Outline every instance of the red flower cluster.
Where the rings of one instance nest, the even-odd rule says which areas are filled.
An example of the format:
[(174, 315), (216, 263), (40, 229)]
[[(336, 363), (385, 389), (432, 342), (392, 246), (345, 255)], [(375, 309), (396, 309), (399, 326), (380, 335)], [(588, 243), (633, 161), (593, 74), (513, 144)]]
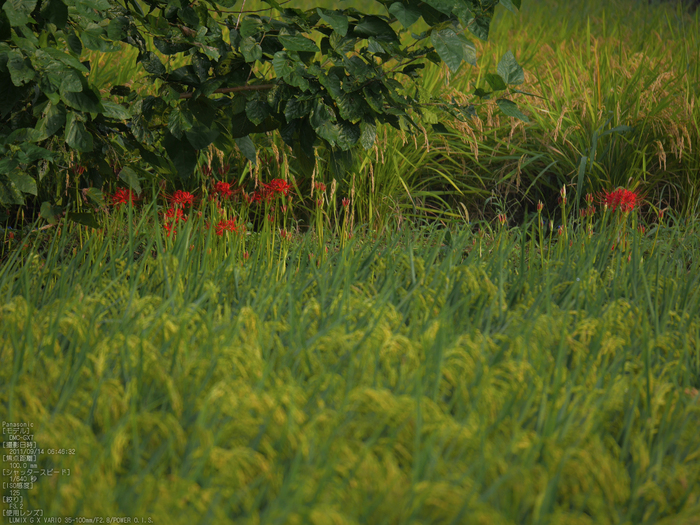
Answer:
[(115, 208), (119, 208), (122, 204), (126, 204), (130, 202), (133, 204), (136, 201), (140, 199), (131, 189), (118, 188), (115, 192), (111, 197), (112, 203)]
[(214, 194), (219, 196), (223, 198), (227, 198), (231, 196), (232, 192), (230, 184), (226, 182), (216, 182), (213, 189)]
[(623, 212), (627, 212), (632, 211), (637, 204), (639, 197), (635, 192), (624, 189), (619, 189), (612, 192), (605, 192), (601, 200), (603, 204), (611, 207), (614, 212), (619, 206)]
[(181, 190), (177, 190), (171, 199), (171, 206), (176, 207), (183, 207), (186, 205), (192, 206), (194, 202), (194, 197), (191, 193)]
[(220, 220), (216, 227), (216, 232), (215, 232), (217, 236), (223, 236), (224, 231), (237, 232), (238, 229), (235, 222), (235, 218), (231, 220)]
[(176, 229), (179, 222), (187, 223), (188, 216), (184, 215), (182, 208), (178, 208), (174, 207), (169, 208), (165, 214), (165, 221), (163, 227), (166, 231), (168, 236), (176, 233)]
[(291, 186), (292, 185), (281, 179), (273, 179), (269, 184), (262, 183), (263, 189), (260, 191), (256, 191), (249, 200), (250, 203), (255, 202), (260, 202), (264, 200), (269, 203), (275, 196), (279, 195), (288, 196)]

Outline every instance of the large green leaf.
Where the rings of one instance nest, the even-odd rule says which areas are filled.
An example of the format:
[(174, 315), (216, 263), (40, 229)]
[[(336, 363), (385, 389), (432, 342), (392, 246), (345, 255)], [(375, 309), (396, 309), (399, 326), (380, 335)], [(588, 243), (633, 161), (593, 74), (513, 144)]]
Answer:
[(417, 22), (421, 15), (420, 11), (414, 7), (410, 5), (399, 2), (394, 2), (389, 8), (389, 12), (394, 15), (404, 28), (408, 28), (416, 22)]
[(135, 171), (129, 166), (125, 166), (119, 171), (118, 177), (128, 185), (130, 189), (137, 193), (137, 194), (141, 194), (142, 189), (141, 188), (139, 178)]
[(262, 49), (258, 42), (251, 37), (246, 37), (241, 41), (240, 48), (246, 62), (250, 63), (261, 59), (263, 55)]
[(163, 145), (169, 157), (172, 161), (180, 177), (187, 180), (192, 174), (197, 164), (197, 152), (187, 140), (179, 140), (167, 131), (163, 140)]
[(66, 214), (66, 218), (71, 221), (82, 225), (94, 228), (99, 228), (100, 226), (94, 214), (87, 212), (69, 212)]
[(497, 103), (502, 112), (508, 116), (512, 117), (517, 118), (525, 122), (529, 122), (529, 118), (520, 111), (515, 103), (509, 100), (505, 99), (498, 99)]
[(376, 126), (372, 123), (367, 121), (363, 121), (360, 126), (361, 132), (360, 141), (365, 150), (371, 149), (374, 145), (376, 138)]
[(261, 100), (251, 99), (246, 104), (246, 114), (248, 118), (253, 124), (258, 125), (262, 123), (266, 119), (269, 114), (269, 107), (267, 103)]
[(330, 11), (317, 8), (317, 12), (323, 21), (330, 25), (334, 31), (344, 37), (347, 33), (349, 25), (347, 16), (337, 11)]
[(69, 92), (61, 93), (61, 97), (67, 105), (75, 109), (88, 113), (103, 113), (103, 107), (100, 100), (92, 90), (83, 89), (81, 92)]
[(166, 71), (165, 67), (155, 53), (149, 51), (141, 55), (138, 61), (141, 62), (145, 70), (149, 73), (156, 76), (164, 75)]
[(200, 150), (209, 146), (219, 135), (219, 130), (208, 128), (199, 124), (194, 124), (191, 129), (185, 132), (187, 139), (195, 150)]
[(102, 103), (104, 109), (104, 113), (103, 113), (105, 117), (117, 120), (127, 120), (131, 118), (131, 115), (128, 109), (119, 104), (105, 99)]
[(13, 27), (18, 27), (34, 21), (30, 15), (35, 8), (38, 0), (6, 0), (2, 8), (6, 14), (10, 22)]
[(173, 135), (178, 139), (182, 139), (183, 133), (193, 128), (193, 115), (186, 109), (178, 107), (172, 110), (169, 116), (168, 124), (168, 128)]
[(300, 35), (279, 35), (279, 41), (284, 46), (285, 50), (289, 51), (316, 52), (320, 50), (313, 41)]
[(51, 103), (50, 102), (45, 111), (44, 117), (38, 122), (36, 128), (40, 136), (39, 140), (44, 140), (51, 136), (63, 127), (66, 121), (66, 111), (62, 104), (57, 106)]
[(507, 86), (500, 74), (488, 73), (485, 76), (486, 81), (488, 82), (491, 87), (493, 91), (505, 90)]
[(506, 84), (514, 85), (518, 85), (523, 83), (525, 81), (523, 68), (518, 64), (516, 59), (512, 52), (509, 49), (503, 56), (497, 67), (498, 74), (502, 77)]
[(80, 121), (76, 118), (75, 113), (70, 112), (67, 117), (65, 139), (67, 145), (76, 150), (82, 152), (89, 152), (93, 150), (93, 139), (92, 134), (88, 132), (83, 122)]
[(382, 19), (376, 16), (367, 16), (362, 18), (358, 24), (354, 28), (354, 34), (364, 37), (374, 37), (378, 40), (383, 41), (398, 41), (397, 35), (388, 23)]
[(438, 11), (444, 14), (449, 15), (451, 14), (455, 6), (456, 2), (453, 0), (426, 0), (426, 3)]
[(464, 57), (464, 44), (452, 29), (449, 28), (431, 32), (431, 42), (442, 60), (446, 63), (451, 70), (455, 72), (459, 69)]
[(26, 194), (37, 195), (37, 185), (35, 179), (29, 175), (22, 172), (16, 171), (8, 174), (9, 179), (10, 179), (18, 190)]
[(40, 209), (40, 216), (46, 220), (51, 224), (57, 224), (59, 217), (63, 211), (63, 208), (60, 206), (53, 205), (49, 202), (43, 202)]
[(289, 60), (287, 54), (283, 51), (279, 51), (274, 54), (272, 61), (274, 72), (279, 79), (284, 77), (293, 71), (293, 64), (291, 60)]
[(61, 30), (66, 25), (68, 18), (68, 9), (65, 3), (61, 0), (50, 0), (42, 2), (41, 11), (40, 12), (42, 17), (49, 22), (55, 25)]
[(10, 73), (12, 82), (15, 86), (21, 86), (30, 81), (35, 77), (35, 72), (31, 66), (31, 62), (27, 59), (17, 50), (12, 50), (7, 53), (8, 58), (7, 67)]
[(256, 161), (256, 152), (255, 147), (253, 142), (249, 136), (243, 136), (245, 137), (236, 138), (234, 139), (237, 146), (243, 155), (255, 165)]

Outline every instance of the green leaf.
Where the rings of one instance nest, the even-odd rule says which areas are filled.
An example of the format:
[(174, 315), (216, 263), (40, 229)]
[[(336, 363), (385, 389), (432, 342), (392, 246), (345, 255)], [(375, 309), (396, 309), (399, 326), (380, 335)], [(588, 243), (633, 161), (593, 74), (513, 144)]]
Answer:
[(121, 105), (114, 102), (105, 99), (102, 103), (104, 110), (103, 114), (106, 118), (110, 118), (116, 120), (127, 120), (131, 118), (131, 115), (128, 109), (125, 108)]
[(279, 35), (279, 41), (284, 47), (286, 51), (316, 52), (320, 51), (315, 42), (300, 35)]
[(66, 121), (66, 111), (63, 105), (57, 106), (49, 102), (49, 105), (45, 111), (45, 115), (37, 124), (36, 128), (40, 134), (40, 140), (44, 140), (51, 136), (63, 127)]
[(43, 202), (40, 209), (40, 216), (46, 220), (51, 224), (57, 224), (59, 217), (63, 211), (63, 207), (53, 205), (48, 202)]
[(187, 139), (195, 150), (200, 150), (209, 146), (219, 135), (219, 130), (208, 128), (199, 124), (194, 124), (192, 129), (185, 132)]
[(77, 151), (84, 152), (89, 152), (93, 150), (93, 139), (92, 134), (87, 131), (85, 125), (75, 117), (75, 113), (68, 113), (65, 136), (66, 144)]
[(509, 49), (503, 56), (497, 67), (498, 74), (502, 77), (506, 84), (515, 85), (521, 84), (525, 81), (523, 68), (518, 64), (515, 57)]
[(11, 172), (8, 176), (18, 190), (23, 193), (30, 194), (36, 196), (37, 194), (37, 187), (35, 179), (27, 174), (22, 172)]
[(197, 164), (198, 153), (187, 140), (179, 140), (167, 131), (163, 140), (163, 145), (169, 157), (172, 161), (181, 179), (188, 179), (192, 174)]
[(450, 15), (455, 7), (456, 2), (449, 0), (426, 0), (426, 3), (438, 11), (446, 15)]
[[(79, 37), (73, 33), (70, 33), (66, 38), (69, 48), (78, 56), (80, 56), (82, 52), (82, 43)], [(49, 48), (44, 48), (48, 51)]]
[(193, 115), (185, 109), (178, 107), (171, 111), (168, 122), (168, 130), (178, 139), (182, 139), (183, 133), (193, 128)]
[(263, 55), (262, 49), (258, 42), (251, 37), (246, 37), (241, 41), (240, 48), (246, 62), (249, 63), (254, 62), (261, 59)]
[(317, 12), (321, 19), (332, 27), (334, 31), (344, 37), (346, 36), (349, 25), (347, 16), (336, 11), (328, 11), (317, 8)]
[(104, 196), (100, 189), (93, 187), (89, 187), (85, 193), (88, 199), (98, 206), (105, 206)]
[(87, 212), (69, 212), (66, 214), (66, 218), (71, 221), (82, 225), (98, 229), (100, 226), (94, 214)]
[(344, 151), (348, 151), (357, 144), (361, 137), (361, 130), (359, 125), (344, 121), (340, 121), (338, 124), (339, 130), (337, 141), (338, 146)]
[(211, 128), (216, 116), (216, 108), (212, 102), (206, 98), (201, 97), (194, 99), (195, 98), (188, 99), (187, 108), (191, 111), (195, 118), (205, 126)]
[(417, 22), (421, 15), (420, 11), (413, 6), (404, 4), (400, 2), (394, 2), (389, 8), (389, 12), (394, 15), (404, 28), (408, 28), (416, 22)]
[(277, 51), (274, 55), (272, 62), (275, 73), (278, 78), (282, 78), (284, 77), (293, 71), (292, 62), (287, 58), (287, 54), (283, 51)]
[(125, 165), (118, 174), (118, 178), (125, 182), (131, 190), (135, 191), (136, 193), (140, 195), (142, 190), (140, 185), (139, 178), (135, 171), (131, 168)]
[(81, 39), (84, 46), (88, 49), (96, 51), (105, 52), (112, 49), (111, 45), (103, 38), (106, 34), (105, 30), (95, 23), (91, 23), (81, 32)]
[(308, 114), (311, 110), (311, 104), (309, 100), (301, 100), (297, 98), (292, 98), (287, 101), (284, 112), (285, 114), (285, 119), (289, 122), (296, 119), (300, 118)]
[(76, 58), (67, 53), (51, 47), (48, 47), (37, 50), (36, 57), (42, 59), (44, 54), (45, 54), (58, 61), (82, 73), (89, 73), (89, 69)]
[(249, 135), (242, 137), (234, 139), (237, 146), (243, 155), (255, 166), (256, 160), (256, 152), (254, 144)]
[(491, 87), (493, 91), (504, 90), (507, 88), (506, 84), (499, 74), (489, 73), (485, 75), (486, 82), (487, 81)]
[(509, 100), (505, 99), (498, 99), (497, 103), (502, 112), (508, 116), (512, 117), (517, 118), (525, 122), (529, 122), (529, 118), (520, 111), (515, 103)]
[(382, 19), (376, 16), (365, 16), (354, 28), (354, 33), (365, 38), (370, 37), (374, 37), (378, 40), (383, 41), (398, 41), (397, 35), (388, 23)]
[(371, 149), (374, 145), (376, 138), (376, 126), (372, 123), (367, 121), (363, 121), (360, 125), (361, 132), (360, 141), (365, 150)]
[(54, 153), (46, 149), (30, 143), (25, 143), (21, 144), (21, 150), (18, 156), (19, 161), (24, 164), (30, 164), (38, 160), (53, 160), (54, 156)]
[(440, 57), (454, 73), (458, 70), (464, 57), (464, 52), (463, 43), (452, 29), (445, 29), (438, 31), (431, 32), (431, 41)]
[[(130, 25), (129, 19), (123, 16), (119, 16), (112, 19), (108, 25), (106, 30), (107, 36), (110, 40), (116, 41), (120, 41), (126, 38), (128, 34), (128, 30)], [(154, 38), (154, 44), (158, 47), (156, 42), (157, 38)]]
[(469, 24), (468, 28), (473, 34), (483, 41), (487, 41), (490, 27), (491, 18), (487, 16), (476, 16), (473, 20), (473, 22)]
[(476, 49), (473, 43), (462, 34), (461, 33), (457, 35), (463, 44), (463, 57), (465, 61), (469, 64), (473, 66), (477, 66), (477, 60)]
[(519, 8), (520, 3), (519, 0), (517, 2), (518, 5), (516, 6), (512, 0), (500, 0), (500, 4), (510, 11), (514, 14), (517, 14), (517, 8)]
[(69, 92), (74, 93), (83, 91), (83, 81), (81, 75), (75, 70), (71, 68), (64, 68), (62, 72), (62, 78), (59, 90), (62, 94)]
[(255, 35), (262, 31), (262, 21), (256, 18), (245, 16), (241, 21), (239, 28), (239, 33), (242, 39), (244, 38)]
[(31, 64), (19, 51), (13, 50), (7, 53), (8, 59), (6, 66), (10, 73), (12, 82), (15, 86), (21, 86), (30, 81), (35, 77), (35, 71), (31, 68)]
[(61, 29), (66, 25), (68, 18), (68, 8), (62, 0), (49, 0), (42, 3), (40, 13), (43, 18), (49, 22), (57, 26), (57, 28)]
[(267, 103), (262, 101), (253, 99), (254, 100), (249, 100), (246, 104), (246, 114), (248, 118), (253, 124), (258, 125), (262, 123), (266, 119), (269, 114), (269, 107)]
[(18, 27), (35, 21), (29, 16), (35, 8), (38, 0), (6, 0), (2, 7), (8, 18), (12, 27)]
[(337, 104), (341, 118), (350, 121), (356, 121), (362, 118), (365, 112), (365, 105), (362, 98), (356, 93), (344, 93), (335, 100)]
[(148, 51), (150, 52), (143, 53), (136, 62), (141, 62), (145, 70), (149, 73), (156, 76), (160, 76), (165, 74), (166, 70), (164, 66), (160, 60), (154, 52)]
[(69, 92), (61, 93), (61, 97), (67, 105), (75, 109), (88, 113), (103, 113), (103, 107), (100, 100), (93, 91), (84, 89), (80, 92)]

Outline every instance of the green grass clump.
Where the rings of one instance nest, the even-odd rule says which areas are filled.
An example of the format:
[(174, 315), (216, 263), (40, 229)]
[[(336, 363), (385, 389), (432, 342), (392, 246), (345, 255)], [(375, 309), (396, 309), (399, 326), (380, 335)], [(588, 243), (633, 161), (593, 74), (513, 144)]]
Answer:
[(322, 249), (312, 235), (297, 237), (284, 255), (281, 241), (271, 254), (265, 233), (252, 233), (246, 241), (247, 258), (216, 245), (217, 235), (200, 233), (193, 218), (173, 240), (150, 223), (151, 208), (105, 242), (93, 234), (83, 244), (67, 225), (38, 237), (30, 248), (14, 251), (0, 272), (1, 419), (34, 422), (34, 438), (41, 449), (74, 448), (75, 455), (39, 454), (38, 468), (71, 468), (71, 476), (38, 478), (36, 490), (22, 491), (28, 508), (43, 508), (45, 515), (144, 516), (170, 523), (692, 523), (700, 510), (700, 438), (696, 430), (700, 419), (700, 309), (697, 235), (669, 221), (655, 234), (629, 229), (624, 247), (613, 215), (596, 222), (592, 236), (583, 228), (569, 230), (570, 246), (556, 238), (539, 248), (535, 224), (483, 234), (483, 229), (440, 230), (409, 229), (374, 240), (357, 230), (344, 248)]

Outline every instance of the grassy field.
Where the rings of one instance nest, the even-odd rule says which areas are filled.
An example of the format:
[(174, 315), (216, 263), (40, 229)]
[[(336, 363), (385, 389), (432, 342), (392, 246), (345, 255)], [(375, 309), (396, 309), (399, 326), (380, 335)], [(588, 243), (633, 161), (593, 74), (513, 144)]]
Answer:
[[(455, 132), (415, 137), (387, 129), (377, 149), (361, 159), (350, 180), (331, 180), (324, 168), (302, 186), (293, 161), (275, 138), (260, 138), (258, 147), (271, 158), (254, 171), (233, 157), (229, 181), (245, 180), (251, 193), (226, 196), (212, 151), (213, 175), (200, 172), (187, 193), (145, 184), (139, 200), (116, 188), (105, 188), (104, 228), (90, 229), (62, 220), (58, 225), (6, 223), (0, 258), (0, 420), (28, 422), (40, 452), (35, 468), (61, 472), (51, 476), (40, 473), (33, 489), (2, 494), (22, 498), (26, 509), (91, 523), (117, 516), (154, 524), (629, 524), (700, 525), (700, 216), (699, 16), (639, 1), (525, 2), (520, 15), (498, 14), (490, 44), (478, 44), (482, 66), (449, 77), (443, 68), (427, 68), (423, 89), (460, 98), (511, 47), (527, 71), (524, 90), (544, 98), (518, 98), (531, 123), (514, 122), (482, 106), (483, 121), (445, 123)], [(126, 57), (114, 55), (93, 71), (93, 82), (121, 82), (109, 66)]]

